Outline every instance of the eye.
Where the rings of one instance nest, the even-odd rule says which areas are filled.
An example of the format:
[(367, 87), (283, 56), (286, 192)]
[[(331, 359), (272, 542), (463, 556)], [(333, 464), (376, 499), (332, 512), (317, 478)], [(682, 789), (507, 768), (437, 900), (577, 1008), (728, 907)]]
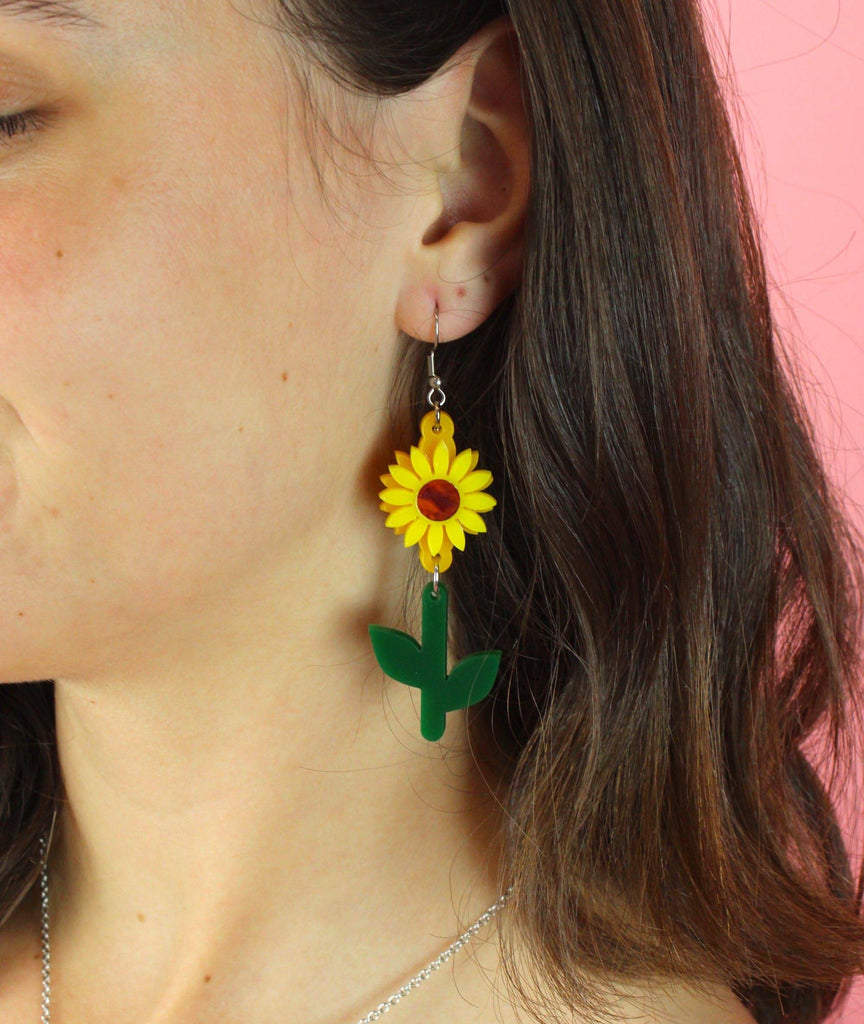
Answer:
[(32, 132), (43, 126), (47, 119), (36, 111), (24, 111), (0, 117), (0, 146), (7, 146), (11, 144), (9, 140)]

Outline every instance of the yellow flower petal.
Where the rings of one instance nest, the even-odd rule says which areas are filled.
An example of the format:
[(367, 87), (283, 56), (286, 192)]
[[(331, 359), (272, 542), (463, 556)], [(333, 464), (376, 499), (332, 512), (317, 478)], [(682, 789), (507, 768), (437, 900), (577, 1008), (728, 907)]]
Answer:
[(434, 449), (433, 460), (433, 471), (436, 476), (441, 477), (446, 477), (448, 472), (450, 462), (448, 449), (444, 440), (440, 440)]
[(440, 552), (444, 537), (444, 528), (441, 522), (433, 522), (428, 528), (427, 541), (430, 553), (434, 556)]
[(492, 509), (497, 503), (496, 499), (491, 495), (485, 492), (473, 492), (463, 496), (461, 502), (461, 507), (473, 510), (479, 512), (486, 512)]
[(452, 544), (460, 550), (465, 550), (465, 534), (463, 528), (456, 518), (451, 518), (444, 523), (447, 535)]
[(390, 488), (384, 490), (379, 493), (381, 500), (397, 506), (402, 506), (414, 503), (414, 492), (406, 489), (396, 489)]
[(464, 449), (455, 458), (449, 472), (449, 478), (452, 482), (457, 483), (468, 473), (471, 466), (472, 453), (471, 449)]
[(448, 542), (442, 549), (438, 557), (439, 567), (439, 572), (443, 572), (450, 568), (452, 564), (452, 546)]
[(426, 455), (416, 446), (411, 445), (410, 454), (411, 463), (416, 473), (421, 480), (425, 480), (432, 476), (432, 467)]
[(452, 566), (452, 546), (445, 538), (445, 543), (439, 554), (435, 556), (431, 556), (428, 550), (422, 542), (419, 547), (421, 564), (426, 571), (430, 572), (434, 572), (435, 563), (438, 562), (439, 572), (443, 573)]
[(491, 472), (487, 470), (478, 470), (468, 474), (459, 484), (460, 491), (464, 494), (480, 490), (485, 488), (491, 483), (493, 478)]
[(409, 525), (404, 536), (404, 545), (406, 548), (411, 546), (418, 542), (421, 537), (425, 534), (427, 527), (427, 523), (422, 519), (417, 519)]
[(404, 452), (396, 450), (395, 454), (398, 465), (409, 470), (412, 470), (412, 463), (409, 455)]
[(415, 473), (409, 469), (396, 464), (389, 467), (392, 478), (396, 485), (404, 488), (415, 489), (419, 481)]
[(412, 506), (403, 506), (390, 513), (385, 521), (385, 525), (390, 528), (395, 528), (404, 526), (410, 523), (417, 517), (417, 510)]
[(481, 517), (478, 513), (463, 506), (457, 513), (456, 516), (465, 530), (471, 533), (479, 533), (486, 532), (487, 528)]

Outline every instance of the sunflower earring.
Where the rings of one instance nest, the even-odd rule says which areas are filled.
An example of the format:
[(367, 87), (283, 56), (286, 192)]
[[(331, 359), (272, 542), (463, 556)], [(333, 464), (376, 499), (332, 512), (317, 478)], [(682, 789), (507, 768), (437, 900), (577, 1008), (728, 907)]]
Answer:
[(376, 624), (368, 627), (377, 662), (387, 676), (421, 690), (421, 735), (429, 741), (438, 741), (445, 731), (447, 712), (470, 706), (488, 695), (496, 679), (502, 651), (482, 651), (464, 657), (447, 673), (447, 631), (448, 591), (438, 575), (451, 567), (453, 548), (465, 550), (465, 535), (487, 532), (480, 513), (490, 511), (498, 502), (484, 490), (492, 481), (491, 471), (476, 469), (480, 453), (467, 448), (457, 454), (452, 417), (440, 410), (446, 399), (434, 362), (439, 339), (438, 307), (435, 303), (435, 345), (427, 357), (430, 412), (426, 413), (420, 423), (421, 438), (408, 454), (398, 450), (388, 472), (379, 477), (385, 489), (379, 492), (381, 510), (388, 514), (385, 525), (404, 538), (405, 548), (417, 544), (421, 565), (434, 576), (422, 592), (422, 644), (405, 632)]

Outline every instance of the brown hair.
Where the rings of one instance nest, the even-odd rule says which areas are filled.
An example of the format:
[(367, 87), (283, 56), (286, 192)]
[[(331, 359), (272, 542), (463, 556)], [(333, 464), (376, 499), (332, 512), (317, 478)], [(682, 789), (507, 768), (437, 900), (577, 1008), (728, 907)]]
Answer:
[[(470, 544), (450, 570), (455, 655), (496, 646), (504, 655), (491, 697), (468, 709), (469, 739), (503, 804), (507, 847), (500, 883), (515, 885), (509, 910), (530, 940), (528, 970), (542, 979), (553, 1001), (595, 1009), (595, 976), (718, 980), (730, 985), (760, 1021), (822, 1021), (864, 964), (861, 900), (829, 795), (847, 753), (861, 664), (862, 563), (854, 532), (821, 462), (793, 368), (772, 315), (757, 224), (696, 0), (305, 0), (274, 0), (278, 29), (348, 95), (392, 96), (426, 82), (482, 25), (506, 13), (515, 27), (526, 105), (533, 115), (532, 179), (521, 285), (479, 329), (439, 350), (438, 364), (463, 444), (479, 449), (496, 482), (497, 506), (483, 543)], [(50, 683), (0, 687), (0, 913), (13, 907), (35, 878), (34, 849), (59, 794)], [(402, 445), (412, 443), (422, 406), (425, 348), (406, 338), (396, 370), (392, 413)], [(819, 734), (830, 757), (820, 782), (803, 749)], [(516, 989), (522, 981), (506, 959)]]

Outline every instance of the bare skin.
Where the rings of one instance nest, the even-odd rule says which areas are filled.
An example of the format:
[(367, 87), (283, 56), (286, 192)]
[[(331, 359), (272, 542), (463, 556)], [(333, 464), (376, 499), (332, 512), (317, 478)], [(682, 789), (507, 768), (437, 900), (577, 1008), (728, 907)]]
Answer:
[[(54, 1024), (266, 1024), (355, 1022), (429, 961), (496, 899), (493, 799), (476, 778), (459, 714), (450, 714), (444, 740), (433, 746), (419, 736), (416, 692), (382, 677), (370, 649), (368, 623), (395, 624), (402, 581), (416, 555), (385, 530), (376, 495), (388, 460), (387, 397), (400, 330), (429, 343), (438, 301), (442, 344), (473, 331), (519, 283), (531, 139), (503, 20), (483, 28), (431, 84), (382, 104), (367, 141), (380, 170), (340, 149), (321, 163), (334, 207), (321, 194), (303, 134), (303, 95), (285, 70), (276, 33), (255, 19), (267, 5), (216, 0), (89, 0), (85, 7), (103, 27), (65, 30), (0, 14), (0, 114), (50, 107), (49, 124), (0, 145), (0, 612), (6, 625), (0, 660), (3, 681), (55, 678), (61, 763), (69, 800), (52, 858)], [(491, 938), (430, 979), (398, 1012), (426, 1024), (516, 1019), (492, 997), (497, 948)], [(40, 982), (36, 890), (0, 932), (0, 1020), (37, 1020)], [(720, 1011), (700, 1003), (703, 1021), (749, 1021), (729, 993), (720, 992)]]

